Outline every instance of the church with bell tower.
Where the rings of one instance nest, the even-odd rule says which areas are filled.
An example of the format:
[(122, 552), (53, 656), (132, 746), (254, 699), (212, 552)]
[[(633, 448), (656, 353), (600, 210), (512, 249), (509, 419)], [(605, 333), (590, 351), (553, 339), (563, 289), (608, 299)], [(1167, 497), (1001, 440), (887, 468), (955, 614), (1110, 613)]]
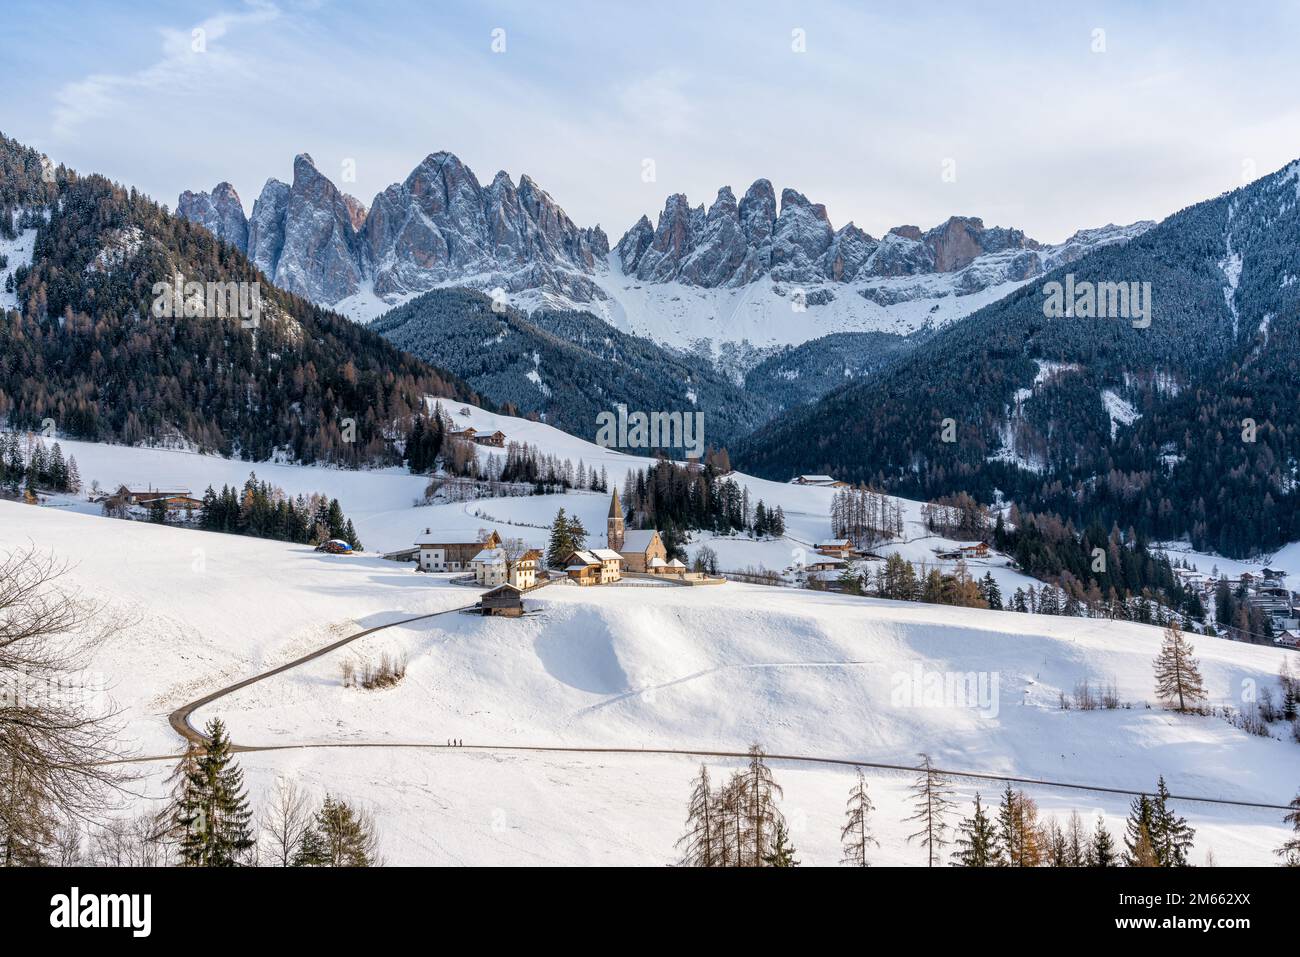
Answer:
[(621, 553), (624, 544), (625, 530), (624, 519), (616, 487), (613, 491), (607, 522), (607, 548)]
[[(607, 548), (620, 554), (624, 561), (625, 570), (630, 572), (659, 574), (674, 568), (668, 564), (666, 548), (659, 533), (652, 529), (642, 529), (626, 530), (624, 517), (617, 489), (613, 489), (607, 521)], [(675, 567), (683, 567), (679, 561)]]

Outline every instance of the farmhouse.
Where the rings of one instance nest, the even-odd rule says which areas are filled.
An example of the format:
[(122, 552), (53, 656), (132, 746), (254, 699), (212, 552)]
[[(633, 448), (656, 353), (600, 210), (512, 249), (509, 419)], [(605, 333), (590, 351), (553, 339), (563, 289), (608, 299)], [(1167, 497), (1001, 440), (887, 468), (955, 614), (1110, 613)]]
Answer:
[(837, 539), (830, 541), (816, 544), (815, 549), (819, 554), (841, 558), (851, 557), (855, 552), (852, 542), (847, 539)]
[(574, 551), (565, 561), (565, 570), (570, 580), (580, 585), (589, 585), (606, 584), (619, 581), (621, 576), (622, 555), (608, 549)]
[(652, 529), (642, 530), (626, 530), (618, 493), (616, 488), (612, 494), (607, 524), (607, 549), (621, 556), (627, 572), (644, 574), (653, 572), (652, 564), (656, 558), (666, 563), (667, 557), (666, 548), (658, 532)]
[(515, 562), (509, 576), (509, 583), (520, 589), (526, 589), (534, 587), (537, 582), (538, 568), (543, 555), (538, 549), (530, 549), (522, 554)]
[(473, 572), (476, 584), (492, 587), (506, 583), (508, 562), (502, 549), (498, 548), (488, 548), (480, 551), (469, 561), (469, 567)]
[(419, 550), (418, 567), (421, 572), (451, 572), (468, 570), (474, 557), (486, 549), (498, 548), (501, 540), (495, 531), (491, 532), (485, 541), (439, 541), (431, 530), (426, 528), (423, 537), (415, 544)]
[(202, 499), (194, 498), (188, 490), (133, 490), (121, 485), (117, 491), (105, 499), (105, 505), (112, 509), (134, 506), (146, 508), (152, 508), (161, 503), (163, 508), (170, 514), (182, 511), (201, 511), (204, 506)]
[(505, 447), (506, 434), (499, 430), (489, 431), (476, 429), (472, 427), (467, 427), (463, 429), (452, 431), (450, 435), (455, 438), (481, 445), (496, 447)]
[(809, 561), (805, 566), (806, 571), (815, 572), (840, 571), (846, 567), (848, 563), (842, 558), (830, 556), (822, 556)]
[(541, 552), (532, 548), (511, 561), (505, 550), (499, 547), (484, 548), (470, 560), (469, 566), (474, 573), (476, 584), (489, 587), (508, 584), (522, 590), (530, 588), (536, 584), (538, 564), (541, 557)]
[(841, 488), (848, 487), (848, 483), (834, 479), (831, 475), (799, 475), (790, 480), (790, 484), (805, 485), (825, 487)]

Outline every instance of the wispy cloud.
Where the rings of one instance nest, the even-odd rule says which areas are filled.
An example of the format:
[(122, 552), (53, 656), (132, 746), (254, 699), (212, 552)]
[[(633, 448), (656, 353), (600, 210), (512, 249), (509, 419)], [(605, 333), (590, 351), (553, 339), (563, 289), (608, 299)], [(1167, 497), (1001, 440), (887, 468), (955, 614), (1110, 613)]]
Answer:
[(159, 93), (180, 94), (196, 89), (212, 76), (247, 69), (249, 60), (221, 43), (232, 30), (276, 20), (281, 13), (275, 5), (259, 0), (247, 0), (244, 11), (214, 14), (187, 31), (164, 27), (158, 30), (161, 37), (161, 59), (130, 74), (96, 73), (66, 84), (56, 94), (51, 130), (58, 138), (70, 138), (85, 122), (107, 118), (124, 109), (150, 109), (150, 98)]

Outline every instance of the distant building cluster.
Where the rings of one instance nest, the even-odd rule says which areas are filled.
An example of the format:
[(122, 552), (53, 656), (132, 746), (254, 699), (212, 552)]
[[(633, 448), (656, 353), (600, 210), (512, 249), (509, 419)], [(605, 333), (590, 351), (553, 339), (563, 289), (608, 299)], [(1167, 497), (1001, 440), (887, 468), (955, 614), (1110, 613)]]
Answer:
[(1174, 573), (1186, 589), (1199, 593), (1206, 600), (1213, 599), (1220, 586), (1225, 586), (1235, 594), (1242, 593), (1247, 607), (1257, 609), (1267, 616), (1272, 627), (1275, 643), (1292, 648), (1300, 648), (1300, 594), (1292, 591), (1286, 583), (1286, 572), (1265, 567), (1258, 572), (1243, 571), (1239, 576), (1221, 575), (1217, 577), (1192, 569), (1174, 567)]

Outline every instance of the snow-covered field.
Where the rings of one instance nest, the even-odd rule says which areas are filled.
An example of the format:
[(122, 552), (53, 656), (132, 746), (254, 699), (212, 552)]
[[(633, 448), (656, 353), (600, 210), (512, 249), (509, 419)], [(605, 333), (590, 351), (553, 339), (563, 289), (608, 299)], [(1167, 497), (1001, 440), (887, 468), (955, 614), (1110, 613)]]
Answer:
[[(585, 491), (558, 495), (496, 498), (418, 506), (428, 480), (399, 469), (359, 471), (269, 463), (252, 463), (172, 449), (133, 448), (60, 439), (65, 456), (75, 457), (85, 485), (97, 480), (102, 488), (130, 487), (187, 490), (199, 497), (207, 486), (241, 486), (251, 472), (292, 494), (319, 492), (338, 498), (347, 516), (352, 519), (367, 552), (381, 553), (409, 547), (426, 527), (453, 536), (473, 536), (481, 529), (495, 529), (504, 537), (521, 537), (529, 546), (544, 547), (549, 535), (548, 527), (559, 507), (579, 516), (592, 536), (588, 544), (603, 544), (609, 496)], [(779, 572), (812, 559), (815, 544), (831, 537), (830, 510), (835, 489), (770, 481), (736, 473), (732, 478), (749, 489), (750, 501), (784, 509), (787, 532), (785, 538), (757, 541), (742, 535), (720, 537), (698, 533), (687, 548), (691, 557), (706, 544), (717, 554), (724, 572), (760, 568)], [(574, 463), (605, 470), (611, 487), (620, 487), (628, 470), (647, 468), (651, 460), (606, 449), (541, 423), (489, 412), (470, 405), (448, 402), (443, 405), (458, 426), (505, 433), (508, 441), (523, 442)], [(921, 517), (921, 503), (898, 498), (903, 510), (905, 541), (880, 548), (884, 555), (895, 551), (914, 563), (949, 568), (953, 563), (937, 560), (934, 550), (953, 548), (955, 541), (928, 534)], [(1035, 581), (1007, 567), (1006, 559), (997, 557), (967, 564), (977, 577), (991, 570), (1005, 596)], [(100, 508), (82, 499), (54, 496), (51, 506), (94, 515)], [(480, 448), (480, 458), (504, 454), (502, 449)]]
[[(1180, 716), (1153, 706), (1151, 669), (1160, 631), (1128, 624), (965, 610), (731, 583), (709, 588), (550, 586), (529, 596), (537, 616), (507, 621), (452, 614), (381, 632), (198, 711), (196, 723), (220, 714), (242, 745), (465, 743), (464, 749), (310, 748), (241, 754), (254, 800), (263, 800), (276, 775), (291, 775), (318, 794), (331, 790), (374, 809), (389, 863), (669, 863), (696, 760), (687, 756), (518, 752), (502, 745), (740, 750), (756, 739), (772, 752), (906, 764), (926, 750), (941, 767), (1124, 788), (1150, 788), (1162, 772), (1174, 793), (1284, 803), (1296, 790), (1300, 745), (1249, 736), (1217, 718)], [(321, 556), (306, 547), (114, 520), (57, 509), (0, 503), (0, 550), (32, 541), (74, 561), (68, 582), (111, 603), (129, 620), (95, 658), (127, 720), (125, 740), (141, 754), (173, 753), (179, 745), (165, 718), (179, 704), (371, 625), (466, 604), (477, 592), (378, 558)], [(834, 864), (850, 769), (777, 762), (776, 771), (804, 864)], [(1184, 803), (1178, 807), (1198, 829), (1196, 862), (1212, 847), (1218, 863), (1268, 864), (1284, 833), (1279, 812)], [(1213, 702), (1238, 704), (1245, 681), (1274, 685), (1284, 651), (1202, 638), (1197, 647)], [(922, 863), (923, 854), (905, 844), (906, 775), (869, 773), (882, 863)], [(991, 691), (982, 699), (933, 707), (901, 696), (919, 667), (921, 675), (977, 672)], [(1118, 837), (1128, 802), (1123, 796), (1030, 787), (1044, 812), (1062, 818), (1075, 808), (1091, 821), (1101, 811)], [(382, 692), (343, 688), (340, 662), (375, 659), (384, 652), (409, 658), (405, 681)], [(1057, 696), (1083, 678), (1114, 683), (1131, 709), (1062, 712)], [(145, 765), (142, 804), (160, 797), (166, 763)], [(968, 802), (977, 785), (963, 780), (957, 793)], [(982, 782), (986, 800), (999, 785)], [(709, 760), (720, 773), (730, 760)]]

